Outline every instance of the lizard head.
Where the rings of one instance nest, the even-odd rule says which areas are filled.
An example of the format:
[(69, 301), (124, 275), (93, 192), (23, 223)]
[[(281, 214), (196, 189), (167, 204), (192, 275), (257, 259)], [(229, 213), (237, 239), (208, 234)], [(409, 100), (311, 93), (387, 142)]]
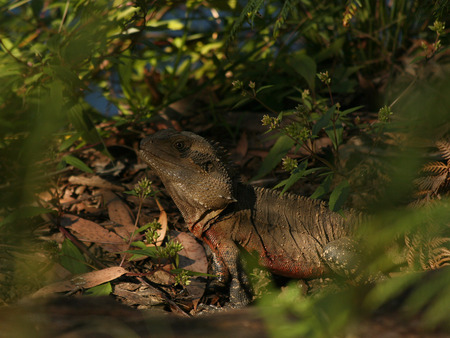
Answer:
[(207, 213), (225, 209), (227, 205), (235, 201), (233, 194), (233, 181), (231, 172), (223, 155), (223, 150), (213, 145), (200, 136), (190, 132), (178, 132), (167, 128), (158, 132), (142, 140), (140, 146), (140, 157), (158, 174), (172, 198), (188, 223), (196, 222)]

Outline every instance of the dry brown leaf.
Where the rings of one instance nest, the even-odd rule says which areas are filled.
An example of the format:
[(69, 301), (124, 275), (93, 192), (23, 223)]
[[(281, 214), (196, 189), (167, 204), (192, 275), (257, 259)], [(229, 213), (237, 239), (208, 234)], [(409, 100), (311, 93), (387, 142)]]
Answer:
[(162, 269), (161, 270), (157, 270), (152, 273), (151, 275), (147, 276), (148, 280), (149, 280), (154, 283), (167, 286), (173, 284), (175, 280), (174, 275), (169, 272)]
[(64, 215), (61, 219), (61, 225), (69, 230), (76, 235), (76, 236), (80, 241), (91, 242), (100, 246), (104, 249), (110, 252), (119, 252), (127, 249), (127, 245), (122, 238), (115, 233), (107, 230), (96, 223), (74, 215)]
[(63, 281), (54, 283), (46, 286), (40, 289), (32, 295), (33, 298), (38, 297), (49, 295), (54, 293), (71, 291), (77, 288), (89, 288), (108, 282), (117, 278), (128, 272), (128, 271), (121, 267), (111, 267), (104, 269), (100, 270), (78, 275), (68, 280)]
[(65, 269), (62, 265), (58, 263), (54, 263), (51, 267), (46, 273), (50, 278), (49, 281), (55, 281), (69, 278), (72, 274), (69, 270)]
[(122, 191), (126, 190), (122, 187), (118, 185), (113, 184), (103, 179), (98, 176), (94, 176), (90, 177), (80, 175), (78, 176), (73, 176), (69, 177), (68, 182), (72, 184), (81, 185), (85, 185), (87, 186), (100, 188), (107, 189), (115, 191)]
[(157, 231), (159, 235), (159, 236), (156, 242), (156, 245), (159, 246), (161, 245), (166, 235), (168, 226), (168, 221), (167, 214), (157, 199), (155, 199), (156, 202), (160, 211), (160, 215), (158, 219), (158, 221), (161, 225), (161, 229)]
[(73, 187), (66, 187), (64, 190), (63, 196), (59, 199), (59, 203), (62, 204), (71, 203), (77, 200), (73, 197), (74, 189)]
[(122, 199), (110, 190), (102, 190), (102, 194), (104, 203), (107, 207), (110, 220), (117, 224), (114, 229), (114, 231), (123, 238), (129, 238), (135, 229), (134, 220), (134, 216), (132, 212), (126, 203), (121, 200)]
[[(208, 268), (208, 264), (205, 252), (203, 246), (200, 244), (192, 237), (188, 234), (183, 232), (171, 231), (171, 235), (173, 239), (179, 242), (183, 245), (183, 249), (179, 253), (179, 268), (202, 273), (207, 273)], [(195, 277), (191, 277), (191, 283), (186, 287), (193, 300), (201, 298), (204, 292), (206, 286), (206, 282), (194, 276)]]

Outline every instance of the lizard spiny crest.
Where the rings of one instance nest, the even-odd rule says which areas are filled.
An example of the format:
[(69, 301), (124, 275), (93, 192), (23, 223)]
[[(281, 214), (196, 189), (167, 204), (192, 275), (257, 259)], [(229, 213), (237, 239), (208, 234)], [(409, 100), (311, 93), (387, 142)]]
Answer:
[(233, 185), (233, 177), (230, 167), (226, 165), (224, 150), (213, 145), (198, 135), (188, 132), (178, 132), (167, 128), (158, 132), (142, 140), (140, 154), (144, 160), (159, 176), (185, 218), (187, 222), (196, 222), (203, 216), (205, 212), (225, 209), (227, 205), (235, 201)]

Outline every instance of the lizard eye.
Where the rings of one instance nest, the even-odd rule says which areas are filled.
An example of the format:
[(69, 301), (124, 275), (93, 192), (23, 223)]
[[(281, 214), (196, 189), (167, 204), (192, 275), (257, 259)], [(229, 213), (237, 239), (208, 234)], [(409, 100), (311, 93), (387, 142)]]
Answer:
[(186, 147), (184, 142), (182, 141), (176, 141), (174, 144), (175, 149), (179, 150), (177, 151), (181, 151), (185, 150)]

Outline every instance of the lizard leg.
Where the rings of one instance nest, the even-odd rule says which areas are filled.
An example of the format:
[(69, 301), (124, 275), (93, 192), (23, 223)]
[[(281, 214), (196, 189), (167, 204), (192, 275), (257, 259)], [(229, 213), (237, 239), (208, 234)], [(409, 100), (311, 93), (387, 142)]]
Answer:
[(228, 270), (228, 269), (223, 261), (218, 255), (216, 252), (212, 252), (212, 267), (213, 271), (212, 273), (218, 277), (214, 279), (210, 282), (210, 286), (215, 289), (217, 288), (222, 289), (226, 288), (228, 286), (230, 279), (230, 274)]
[(371, 271), (373, 272), (364, 271), (363, 266), (364, 259), (363, 259), (361, 251), (355, 241), (346, 237), (344, 237), (327, 243), (324, 247), (322, 258), (327, 264), (333, 272), (348, 279), (350, 279), (358, 284), (368, 284), (384, 280), (387, 278), (381, 271)]
[(348, 278), (352, 278), (356, 277), (359, 271), (361, 263), (361, 254), (355, 241), (346, 237), (344, 237), (327, 243), (323, 248), (322, 258), (332, 271), (341, 276)]
[(230, 302), (232, 306), (237, 307), (241, 307), (246, 305), (250, 303), (252, 299), (252, 295), (251, 286), (242, 264), (240, 257), (240, 251), (236, 244), (232, 242), (225, 246), (222, 247), (222, 255), (223, 259), (229, 270), (231, 276), (230, 287)]
[(234, 307), (241, 307), (247, 305), (252, 299), (252, 295), (250, 283), (241, 262), (239, 247), (231, 240), (225, 240), (218, 241), (210, 231), (207, 242), (210, 246), (213, 252), (214, 265), (215, 271), (219, 277), (218, 286), (229, 281), (230, 289), (229, 297), (230, 299), (230, 305)]

